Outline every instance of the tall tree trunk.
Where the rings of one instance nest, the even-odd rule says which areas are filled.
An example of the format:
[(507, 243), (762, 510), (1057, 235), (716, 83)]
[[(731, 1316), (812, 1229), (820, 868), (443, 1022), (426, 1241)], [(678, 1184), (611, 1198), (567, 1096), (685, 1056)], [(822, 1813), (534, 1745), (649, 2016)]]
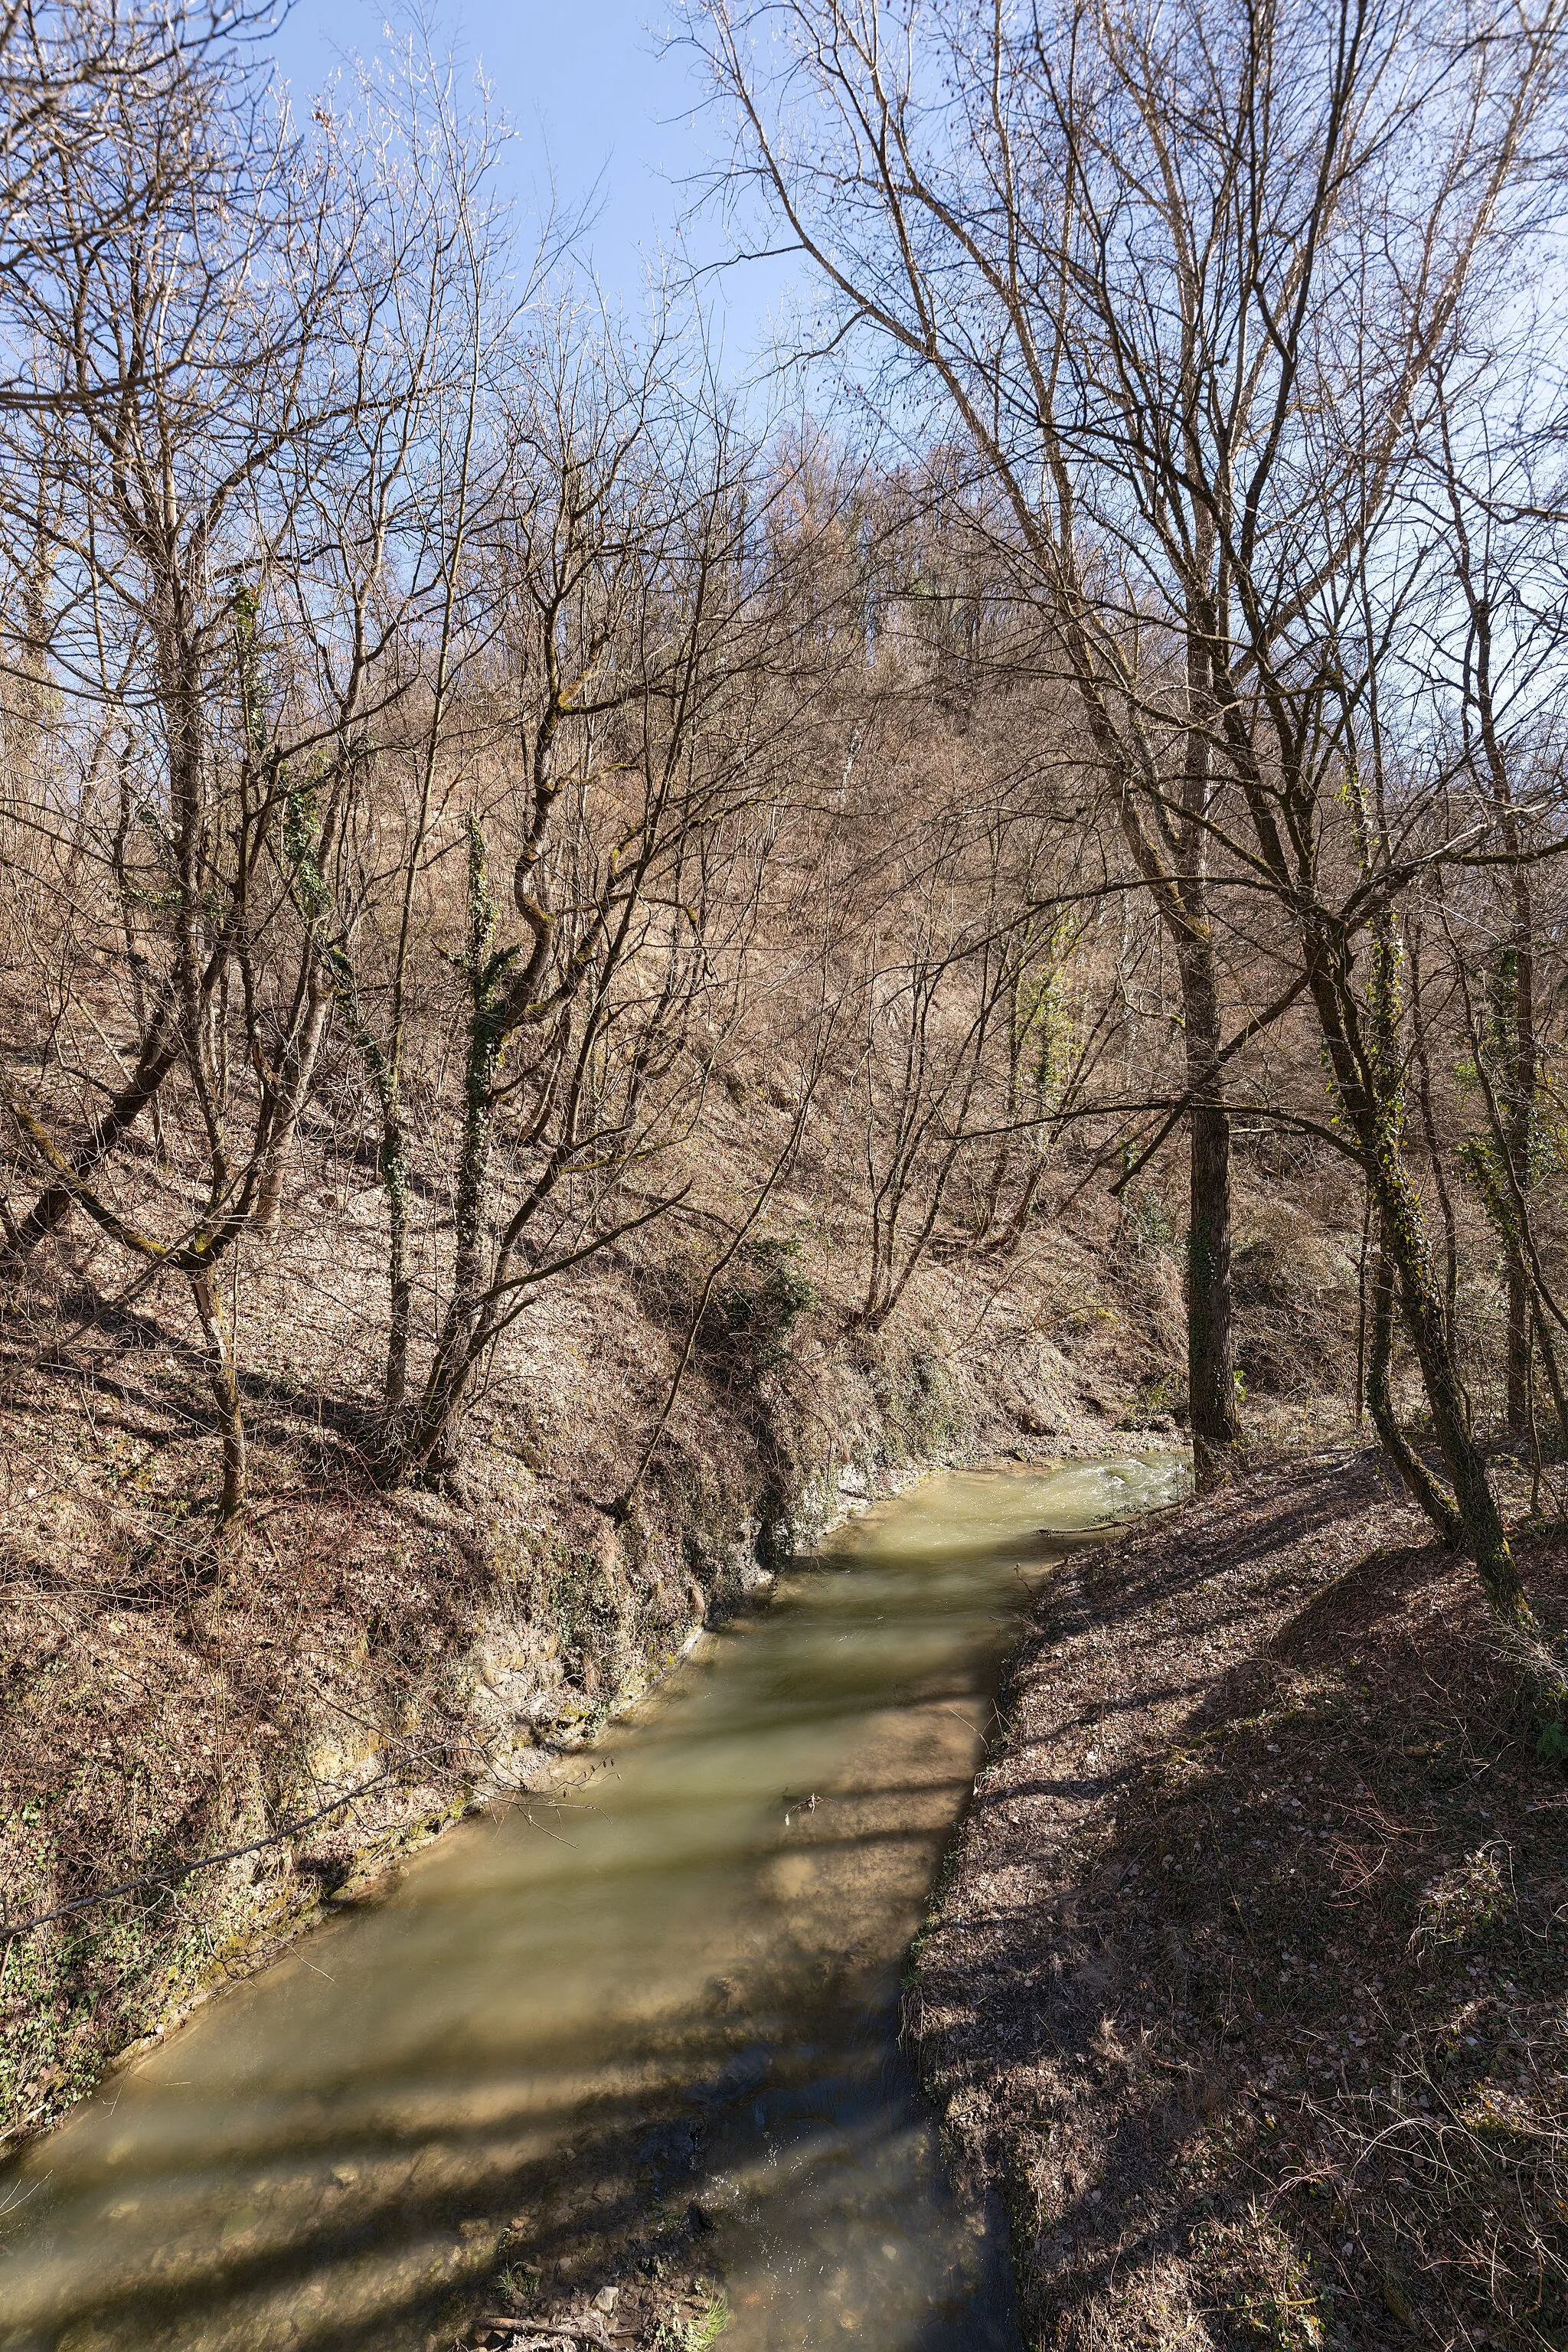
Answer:
[(1189, 1117), (1190, 1171), (1187, 1295), (1189, 1405), (1196, 1478), (1201, 1488), (1217, 1483), (1238, 1440), (1232, 1328), (1230, 1140), (1228, 1112), (1217, 1099), (1221, 1040), (1218, 994), (1212, 947), (1205, 932), (1180, 942), (1188, 1089), (1202, 1098)]
[[(1510, 943), (1512, 993), (1506, 1145), (1526, 1216), (1533, 1179), (1534, 1114), (1538, 1079), (1534, 1010), (1533, 929), (1529, 874), (1521, 861), (1513, 870), (1514, 919)], [(1507, 1405), (1510, 1429), (1523, 1433), (1531, 1426), (1531, 1286), (1521, 1248), (1509, 1252)]]
[(1157, 783), (1153, 752), (1134, 760), (1109, 712), (1100, 680), (1100, 665), (1084, 627), (1070, 620), (1065, 634), (1091, 734), (1110, 772), (1121, 781), (1119, 810), (1123, 836), (1175, 950), (1182, 989), (1188, 1093), (1200, 1097), (1189, 1117), (1189, 1223), (1186, 1287), (1190, 1422), (1199, 1487), (1217, 1484), (1238, 1441), (1232, 1328), (1229, 1121), (1223, 1097), (1219, 978), (1209, 917), (1209, 825), (1215, 792), (1215, 656), (1224, 599), (1210, 582), (1215, 549), (1211, 531), (1194, 554), (1186, 613), (1186, 706), (1178, 827), (1170, 824), (1168, 783)]
[(1182, 920), (1173, 931), (1182, 990), (1188, 1092), (1194, 1097), (1189, 1121), (1189, 1223), (1186, 1275), (1190, 1416), (1196, 1482), (1201, 1489), (1219, 1482), (1239, 1437), (1233, 1347), (1230, 1209), (1230, 1128), (1221, 1086), (1221, 993), (1210, 919), (1208, 819), (1214, 796), (1214, 664), (1215, 615), (1211, 598), (1215, 548), (1205, 528), (1186, 612), (1187, 724), (1184, 748), (1183, 807), (1174, 883)]

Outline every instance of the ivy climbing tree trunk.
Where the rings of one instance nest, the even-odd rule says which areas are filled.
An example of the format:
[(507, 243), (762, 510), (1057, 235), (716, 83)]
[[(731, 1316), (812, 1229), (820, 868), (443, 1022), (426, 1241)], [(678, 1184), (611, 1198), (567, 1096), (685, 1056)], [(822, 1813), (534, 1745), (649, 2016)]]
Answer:
[[(1506, 950), (1508, 1013), (1507, 1076), (1502, 1139), (1527, 1222), (1534, 1176), (1536, 1108), (1538, 1068), (1534, 1003), (1533, 923), (1528, 871), (1521, 863), (1513, 869), (1513, 929)], [(1532, 1314), (1531, 1287), (1521, 1237), (1507, 1254), (1508, 1317), (1507, 1411), (1510, 1429), (1522, 1434), (1531, 1427), (1531, 1332)]]
[(517, 960), (517, 950), (495, 950), (496, 908), (489, 887), (484, 837), (471, 815), (468, 826), (467, 931), (461, 965), (467, 1001), (462, 1125), (454, 1195), (454, 1249), (450, 1296), (417, 1410), (409, 1419), (395, 1456), (397, 1472), (444, 1468), (478, 1353), (476, 1343), (489, 1274), (486, 1230), (498, 1068), (508, 1031), (506, 982)]
[(1351, 985), (1347, 944), (1310, 929), (1302, 944), (1338, 1103), (1361, 1151), (1380, 1235), (1380, 1265), (1387, 1268), (1421, 1375), (1435, 1434), (1452, 1488), (1451, 1503), (1424, 1467), (1412, 1475), (1413, 1451), (1398, 1442), (1390, 1450), (1416, 1502), (1447, 1540), (1458, 1542), (1474, 1561), (1491, 1606), (1504, 1622), (1529, 1623), (1530, 1614), (1458, 1374), (1449, 1324), (1433, 1264), (1421, 1200), (1405, 1161), (1395, 1023), (1397, 943), (1390, 922), (1375, 930), (1369, 1038)]

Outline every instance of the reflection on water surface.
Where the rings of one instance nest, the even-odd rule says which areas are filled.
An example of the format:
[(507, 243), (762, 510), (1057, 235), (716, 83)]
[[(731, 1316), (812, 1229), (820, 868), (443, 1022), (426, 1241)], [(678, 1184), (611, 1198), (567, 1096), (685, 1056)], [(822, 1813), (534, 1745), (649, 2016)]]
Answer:
[(768, 1609), (724, 1630), (603, 1743), (569, 1809), (494, 1813), (458, 1829), (410, 1868), (384, 1906), (328, 1924), (88, 2102), (0, 2182), (0, 2352), (395, 2352), (451, 2345), (454, 2326), (502, 2257), (516, 2268), (594, 2258), (699, 2198), (735, 2315), (725, 2347), (764, 2352), (850, 2341), (885, 2352), (979, 2352), (1016, 2343), (1001, 2248), (955, 2206), (896, 2038), (900, 1965), (974, 1766), (996, 1664), (1062, 1537), (1179, 1493), (1185, 1467), (1166, 1454), (1061, 1469), (946, 1474), (865, 1516), (782, 1582)]

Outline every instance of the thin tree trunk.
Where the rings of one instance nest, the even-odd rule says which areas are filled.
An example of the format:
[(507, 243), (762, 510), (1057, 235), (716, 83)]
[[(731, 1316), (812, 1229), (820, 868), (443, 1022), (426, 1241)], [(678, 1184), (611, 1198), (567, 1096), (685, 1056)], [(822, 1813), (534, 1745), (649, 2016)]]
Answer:
[(190, 1276), (193, 1299), (205, 1342), (206, 1375), (216, 1410), (222, 1441), (223, 1472), (220, 1508), (220, 1528), (226, 1530), (237, 1519), (244, 1505), (247, 1477), (246, 1434), (235, 1370), (232, 1341), (226, 1324), (215, 1269), (205, 1268)]
[(254, 1218), (257, 1230), (265, 1237), (273, 1238), (278, 1232), (283, 1192), (292, 1150), (331, 1012), (331, 992), (315, 958), (306, 982), (307, 999), (303, 1022), (285, 1055), (278, 1086), (272, 1126), (266, 1145), (267, 1157), (258, 1183)]
[(1046, 1170), (1045, 1148), (1037, 1144), (1029, 1171), (1001, 1242), (1002, 1255), (1009, 1257), (1016, 1254), (1023, 1242)]
[[(1509, 1427), (1517, 1433), (1526, 1433), (1534, 1426), (1531, 1388), (1536, 1341), (1565, 1446), (1568, 1443), (1568, 1411), (1558, 1358), (1542, 1289), (1531, 1270), (1527, 1208), (1522, 1190), (1515, 1188), (1511, 1200), (1485, 1154), (1478, 1150), (1469, 1156), (1469, 1171), (1489, 1221), (1502, 1245), (1510, 1298), (1516, 1286), (1523, 1296), (1528, 1318), (1525, 1345), (1525, 1384), (1519, 1419), (1510, 1410)], [(1500, 1144), (1500, 1122), (1492, 1119), (1493, 1139)]]
[(1413, 1058), (1422, 1131), (1442, 1219), (1445, 1247), (1445, 1307), (1451, 1332), (1457, 1306), (1458, 1256), (1457, 1230), (1452, 1200), (1444, 1168), (1432, 1100), (1430, 1062), (1427, 1045), (1422, 986), (1419, 938), (1413, 937), (1408, 945), (1413, 1043)]
[(1472, 1437), (1465, 1393), (1456, 1368), (1442, 1302), (1434, 1285), (1418, 1197), (1403, 1164), (1384, 1139), (1378, 1139), (1388, 1156), (1379, 1164), (1374, 1181), (1385, 1250), (1394, 1271), (1405, 1325), (1417, 1357), (1436, 1436), (1452, 1483), (1462, 1545), (1474, 1560), (1493, 1609), (1506, 1621), (1527, 1619), (1529, 1612), (1480, 1451)]
[(454, 1205), (455, 1244), (451, 1294), (417, 1412), (407, 1428), (395, 1433), (384, 1473), (391, 1481), (434, 1464), (445, 1465), (453, 1454), (467, 1387), (477, 1357), (475, 1342), (487, 1275), (485, 1238), (495, 1106), (495, 1081), (506, 1020), (492, 955), (496, 914), (489, 886), (483, 839), (477, 823), (470, 820), (468, 899), (468, 938), (463, 967), (469, 991), (468, 1032), (464, 1079), (464, 1111)]
[(1355, 1362), (1354, 1420), (1359, 1430), (1363, 1421), (1366, 1399), (1367, 1346), (1367, 1265), (1371, 1220), (1371, 1200), (1369, 1192), (1363, 1196), (1363, 1213), (1358, 1263), (1358, 1307)]
[(383, 1133), (377, 1161), (388, 1204), (389, 1229), (388, 1252), (389, 1328), (384, 1397), (385, 1414), (395, 1423), (406, 1403), (412, 1292), (407, 1269), (408, 1190), (405, 1139), (396, 1106), (389, 1101), (383, 1104)]
[[(1537, 1053), (1535, 1034), (1532, 916), (1528, 873), (1521, 863), (1514, 870), (1514, 920), (1511, 944), (1513, 1014), (1505, 1143), (1526, 1216), (1533, 1176), (1534, 1109), (1537, 1087)], [(1530, 1422), (1531, 1361), (1531, 1287), (1521, 1249), (1510, 1252), (1508, 1288), (1508, 1414), (1510, 1429), (1523, 1432)]]
[[(1568, 1397), (1565, 1393), (1561, 1370), (1548, 1319), (1532, 1286), (1530, 1292), (1534, 1336), (1547, 1377), (1558, 1424), (1560, 1451), (1568, 1454)], [(1535, 1430), (1533, 1382), (1530, 1392), (1531, 1427)]]
[(1211, 942), (1205, 932), (1180, 941), (1188, 1089), (1211, 1099), (1200, 1102), (1189, 1115), (1190, 1210), (1187, 1259), (1187, 1304), (1189, 1403), (1195, 1473), (1200, 1488), (1216, 1484), (1238, 1439), (1232, 1328), (1229, 1113), (1216, 1101), (1221, 1043), (1218, 992)]
[(388, 1206), (388, 1281), (389, 1323), (379, 1451), (384, 1461), (395, 1460), (406, 1402), (412, 1291), (407, 1271), (408, 1181), (406, 1145), (400, 1112), (396, 1074), (365, 1013), (343, 937), (343, 928), (321, 862), (321, 845), (313, 814), (303, 796), (290, 796), (284, 816), (284, 851), (293, 892), (329, 988), (341, 1008), (347, 1034), (361, 1059), (375, 1095), (381, 1123), (377, 1166)]
[(1379, 1439), (1415, 1502), (1447, 1543), (1458, 1545), (1463, 1538), (1458, 1514), (1407, 1441), (1393, 1402), (1391, 1378), (1394, 1318), (1394, 1279), (1388, 1258), (1380, 1238), (1373, 1272), (1367, 1382), (1367, 1402)]
[[(1302, 938), (1310, 986), (1340, 1102), (1357, 1137), (1378, 1220), (1381, 1252), (1393, 1276), (1402, 1316), (1419, 1366), (1436, 1435), (1452, 1484), (1457, 1540), (1473, 1559), (1492, 1608), (1505, 1622), (1528, 1622), (1530, 1614), (1480, 1452), (1472, 1436), (1468, 1403), (1456, 1365), (1449, 1320), (1435, 1280), (1420, 1197), (1405, 1165), (1394, 1024), (1394, 940), (1391, 929), (1375, 934), (1380, 961), (1374, 969), (1371, 1055), (1366, 1057), (1343, 947), (1308, 929)], [(1414, 1486), (1411, 1490), (1441, 1530), (1447, 1525)]]
[[(1492, 591), (1483, 550), (1479, 572), (1444, 414), (1443, 427), (1458, 554), (1457, 575), (1469, 610), (1472, 632), (1471, 657), (1467, 661), (1467, 689), (1473, 701), (1486, 774), (1511, 869), (1512, 919), (1498, 976), (1507, 992), (1500, 1026), (1500, 1107), (1487, 1088), (1496, 1138), (1510, 1171), (1520, 1234), (1528, 1234), (1538, 1065), (1534, 1013), (1533, 916), (1531, 881), (1507, 750), (1498, 730), (1493, 671), (1495, 646)], [(1507, 1254), (1506, 1412), (1510, 1431), (1524, 1434), (1531, 1425), (1531, 1285), (1522, 1246), (1515, 1235)]]

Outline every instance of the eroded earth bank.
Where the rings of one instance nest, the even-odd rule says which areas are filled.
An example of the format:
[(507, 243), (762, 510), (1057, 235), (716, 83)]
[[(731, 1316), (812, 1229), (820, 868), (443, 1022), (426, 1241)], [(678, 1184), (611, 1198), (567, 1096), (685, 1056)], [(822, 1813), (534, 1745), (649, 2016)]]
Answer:
[(733, 1618), (643, 1705), (511, 1804), (499, 1804), (419, 1858), (372, 1904), (351, 1907), (86, 2101), (0, 2182), (9, 2218), (0, 2274), (3, 2352), (442, 2352), (479, 2317), (505, 2337), (682, 2346), (723, 2328), (737, 2352), (810, 2352), (829, 2332), (880, 2352), (1011, 2352), (1017, 2340), (1001, 2214), (952, 2192), (936, 2133), (899, 2037), (902, 1964), (980, 1756), (1000, 1662), (1072, 1542), (1130, 1512), (1170, 1505), (1188, 1483), (1184, 1452), (1148, 1446), (1099, 1462), (943, 1473), (857, 1518), (781, 1577), (766, 1608)]

